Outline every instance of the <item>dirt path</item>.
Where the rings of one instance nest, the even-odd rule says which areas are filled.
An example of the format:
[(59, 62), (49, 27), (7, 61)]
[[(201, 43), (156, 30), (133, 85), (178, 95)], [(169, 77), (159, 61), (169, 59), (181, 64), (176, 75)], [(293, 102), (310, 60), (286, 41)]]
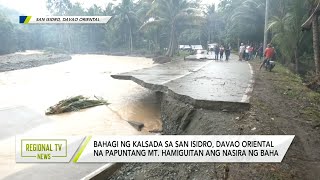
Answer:
[[(255, 74), (255, 85), (251, 100), (251, 109), (247, 112), (239, 114), (216, 112), (205, 110), (196, 110), (199, 115), (194, 117), (190, 124), (182, 134), (218, 134), (279, 135), (287, 134), (296, 135), (295, 139), (282, 163), (271, 163), (267, 164), (259, 163), (252, 164), (244, 163), (240, 164), (202, 163), (195, 164), (169, 163), (126, 164), (111, 177), (108, 179), (200, 179), (204, 180), (209, 179), (232, 179), (236, 180), (243, 179), (299, 179), (316, 180), (320, 178), (320, 94), (315, 93), (304, 87), (300, 78), (291, 73), (286, 69), (279, 65), (275, 68), (273, 72), (258, 71), (259, 63), (256, 61), (251, 63)], [(197, 127), (194, 124), (200, 124), (206, 123)], [(217, 114), (222, 121), (217, 120)]]

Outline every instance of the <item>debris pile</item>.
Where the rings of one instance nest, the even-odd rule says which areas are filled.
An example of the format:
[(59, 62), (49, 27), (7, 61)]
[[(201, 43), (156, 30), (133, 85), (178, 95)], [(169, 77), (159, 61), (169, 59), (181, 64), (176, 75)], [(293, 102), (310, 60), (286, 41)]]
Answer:
[(95, 100), (97, 99), (90, 99), (81, 95), (73, 97), (72, 97), (59, 101), (57, 104), (48, 108), (45, 113), (47, 115), (59, 114), (67, 112), (79, 111), (79, 110), (93, 107), (103, 105), (108, 105), (107, 101), (106, 101), (102, 99)]

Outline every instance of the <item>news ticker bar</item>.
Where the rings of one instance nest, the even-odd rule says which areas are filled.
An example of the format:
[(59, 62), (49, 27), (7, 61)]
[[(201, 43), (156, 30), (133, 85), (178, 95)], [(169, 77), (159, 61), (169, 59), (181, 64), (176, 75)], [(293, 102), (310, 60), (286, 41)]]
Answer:
[(47, 162), (76, 162), (281, 162), (294, 138), (294, 135), (209, 135), (199, 136), (187, 135), (183, 136), (179, 135), (165, 135), (161, 136), (155, 135), (141, 135), (137, 136), (75, 136), (41, 137), (26, 137), (16, 136), (16, 162), (34, 162), (38, 163)]
[(112, 16), (19, 16), (19, 23), (24, 24), (106, 24), (110, 20)]

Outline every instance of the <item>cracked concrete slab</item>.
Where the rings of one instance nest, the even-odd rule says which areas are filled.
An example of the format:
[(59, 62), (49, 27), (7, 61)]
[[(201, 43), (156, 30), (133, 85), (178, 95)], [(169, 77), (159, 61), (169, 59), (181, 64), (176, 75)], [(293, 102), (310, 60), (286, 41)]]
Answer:
[(146, 88), (156, 91), (167, 93), (175, 98), (198, 108), (202, 108), (216, 110), (226, 109), (232, 111), (241, 111), (249, 108), (249, 100), (252, 87), (252, 80), (253, 76), (250, 65), (246, 62), (234, 60), (225, 61), (198, 60), (200, 61), (180, 61), (167, 63), (162, 65), (158, 65), (153, 67), (134, 71), (121, 74), (111, 75), (114, 79), (131, 80)]

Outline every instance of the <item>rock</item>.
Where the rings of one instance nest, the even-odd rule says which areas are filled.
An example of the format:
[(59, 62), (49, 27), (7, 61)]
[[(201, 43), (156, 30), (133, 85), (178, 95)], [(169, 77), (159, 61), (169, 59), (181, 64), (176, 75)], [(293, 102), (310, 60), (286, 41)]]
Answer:
[(139, 131), (141, 131), (141, 130), (144, 126), (144, 124), (139, 122), (133, 121), (127, 121), (129, 124)]
[(256, 130), (256, 127), (255, 127), (250, 130), (254, 131)]
[(240, 117), (236, 117), (235, 120), (240, 120)]

